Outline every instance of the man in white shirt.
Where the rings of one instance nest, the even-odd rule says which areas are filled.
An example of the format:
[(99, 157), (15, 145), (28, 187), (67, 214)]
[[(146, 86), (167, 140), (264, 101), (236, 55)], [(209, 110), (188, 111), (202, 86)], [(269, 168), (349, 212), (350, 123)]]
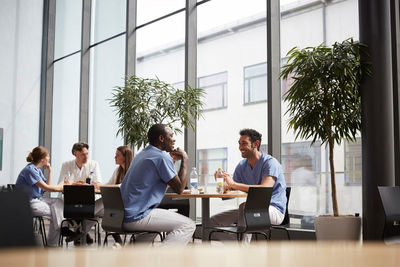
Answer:
[(88, 148), (89, 148), (88, 144), (81, 142), (74, 144), (72, 148), (72, 153), (75, 157), (75, 159), (70, 161), (64, 162), (62, 166), (59, 178), (59, 183), (64, 181), (64, 178), (66, 178), (73, 182), (81, 182), (85, 183), (91, 172), (93, 172), (91, 176), (92, 182), (102, 183), (101, 176), (100, 172), (99, 165), (96, 161), (90, 160), (88, 158)]
[[(86, 183), (86, 178), (90, 177), (91, 179), (90, 183), (95, 185), (101, 183), (101, 177), (99, 165), (96, 161), (89, 160), (88, 153), (89, 145), (83, 142), (79, 142), (74, 144), (72, 148), (72, 153), (75, 157), (75, 159), (70, 161), (64, 162), (62, 166), (59, 178), (59, 181), (64, 181), (64, 178), (69, 179), (71, 183)], [(102, 216), (104, 212), (104, 209), (101, 198), (96, 200), (95, 205), (95, 216)], [(88, 233), (92, 227), (96, 222), (86, 220), (85, 223), (84, 233)], [(93, 242), (91, 237), (87, 236), (88, 243)]]

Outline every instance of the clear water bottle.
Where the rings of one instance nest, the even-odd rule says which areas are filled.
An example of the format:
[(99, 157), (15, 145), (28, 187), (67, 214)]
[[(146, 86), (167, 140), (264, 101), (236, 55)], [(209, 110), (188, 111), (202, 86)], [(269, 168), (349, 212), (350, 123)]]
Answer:
[(218, 170), (216, 174), (217, 193), (223, 194), (224, 192), (224, 177), (222, 168), (218, 168)]
[(91, 182), (93, 178), (94, 171), (91, 171), (89, 175), (86, 179), (86, 183), (89, 184), (91, 184)]
[(197, 167), (193, 167), (190, 173), (189, 179), (190, 177), (191, 193), (193, 194), (197, 194), (198, 192), (198, 174), (196, 168)]

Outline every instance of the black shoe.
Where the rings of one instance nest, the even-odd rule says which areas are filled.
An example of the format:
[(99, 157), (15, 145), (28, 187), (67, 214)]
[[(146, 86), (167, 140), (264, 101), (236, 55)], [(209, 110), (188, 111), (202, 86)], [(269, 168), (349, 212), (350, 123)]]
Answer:
[(74, 232), (67, 227), (62, 227), (61, 230), (61, 235), (67, 237), (71, 236), (76, 233)]
[(78, 240), (74, 240), (73, 244), (74, 242), (74, 246), (80, 246), (81, 244), (80, 239), (76, 239)]
[(92, 245), (94, 241), (91, 235), (88, 233), (86, 236), (86, 243), (90, 245), (91, 243)]
[(80, 239), (80, 238), (85, 234), (79, 231), (78, 232), (74, 232), (72, 235), (67, 237), (66, 240), (67, 243), (73, 241), (74, 241), (74, 245), (75, 243), (75, 241)]

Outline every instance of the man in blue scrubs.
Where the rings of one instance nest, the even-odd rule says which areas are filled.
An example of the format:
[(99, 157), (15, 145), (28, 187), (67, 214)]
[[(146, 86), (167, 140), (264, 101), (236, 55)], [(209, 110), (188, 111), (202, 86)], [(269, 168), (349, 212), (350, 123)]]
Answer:
[[(148, 130), (148, 137), (149, 145), (136, 155), (131, 164), (120, 187), (125, 209), (124, 227), (126, 230), (139, 231), (150, 231), (167, 232), (167, 235), (163, 242), (164, 245), (173, 244), (186, 244), (190, 241), (195, 230), (195, 223), (189, 218), (174, 212), (157, 208), (164, 196), (168, 184), (178, 194), (184, 190), (187, 180), (187, 169), (188, 157), (185, 151), (179, 148), (174, 149), (174, 145), (175, 141), (172, 130), (165, 124), (155, 124)], [(181, 161), (179, 173), (176, 172), (173, 158)]]
[[(239, 149), (243, 158), (237, 166), (232, 177), (229, 173), (224, 172), (224, 180), (228, 185), (230, 190), (239, 190), (244, 192), (248, 192), (249, 187), (272, 187), (273, 189), (269, 210), (270, 220), (272, 224), (279, 225), (283, 221), (286, 208), (286, 185), (281, 165), (276, 159), (269, 155), (259, 151), (262, 135), (255, 130), (251, 129), (244, 129), (240, 131)], [(243, 226), (246, 224), (243, 216), (243, 211), (245, 203), (242, 203), (238, 209), (226, 211), (215, 215), (211, 218), (211, 225), (218, 226), (228, 226), (234, 223)]]

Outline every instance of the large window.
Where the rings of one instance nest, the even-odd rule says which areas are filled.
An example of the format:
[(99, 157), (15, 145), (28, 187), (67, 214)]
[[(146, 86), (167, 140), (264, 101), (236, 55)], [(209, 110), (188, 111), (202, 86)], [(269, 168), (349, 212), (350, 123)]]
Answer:
[(52, 138), (51, 157), (53, 181), (56, 185), (59, 179), (59, 173), (63, 162), (72, 159), (71, 149), (73, 144), (79, 141), (79, 125), (80, 91), (80, 53), (79, 53), (54, 63), (53, 105), (52, 128)]
[(82, 6), (82, 0), (57, 0), (56, 3), (55, 30), (55, 37), (54, 58), (56, 59), (77, 51), (81, 50), (81, 38)]
[(198, 80), (198, 87), (204, 89), (205, 93), (205, 97), (204, 102), (205, 103), (204, 110), (209, 110), (223, 108), (227, 106), (227, 77), (228, 75), (226, 71), (221, 73), (200, 77)]
[(361, 185), (362, 174), (361, 169), (362, 171), (362, 163), (361, 142), (361, 138), (356, 138), (356, 142), (348, 142), (346, 141), (344, 145), (345, 151), (345, 182), (350, 185)]
[(244, 102), (245, 104), (261, 102), (262, 101), (266, 101), (267, 97), (267, 63), (263, 63), (251, 66), (244, 67)]
[(3, 154), (3, 128), (0, 128), (0, 170), (2, 170)]
[(198, 171), (200, 180), (203, 184), (210, 184), (215, 183), (213, 178), (214, 172), (218, 170), (218, 168), (222, 168), (223, 170), (227, 170), (227, 148), (217, 148), (213, 149), (201, 149), (197, 151), (197, 155), (198, 161), (197, 165), (199, 169)]
[(299, 185), (316, 185), (317, 181), (316, 175), (321, 171), (321, 151), (320, 142), (318, 141), (311, 146), (311, 142), (300, 142), (286, 143), (282, 144), (282, 157), (281, 161), (284, 172), (285, 178), (288, 186)]

